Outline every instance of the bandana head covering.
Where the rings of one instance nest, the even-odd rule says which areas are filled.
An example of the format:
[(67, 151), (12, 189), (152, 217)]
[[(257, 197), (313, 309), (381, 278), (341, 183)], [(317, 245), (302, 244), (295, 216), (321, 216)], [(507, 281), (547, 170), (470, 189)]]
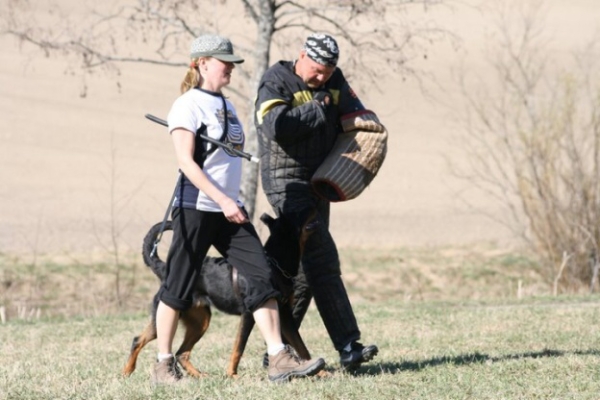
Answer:
[(309, 58), (318, 63), (325, 66), (336, 66), (339, 58), (339, 49), (336, 41), (332, 36), (322, 33), (312, 33), (307, 39), (304, 46), (304, 49)]

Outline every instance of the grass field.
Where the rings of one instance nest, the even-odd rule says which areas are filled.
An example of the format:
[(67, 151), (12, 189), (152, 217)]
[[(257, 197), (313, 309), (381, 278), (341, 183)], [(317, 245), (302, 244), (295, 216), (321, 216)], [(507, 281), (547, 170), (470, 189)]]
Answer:
[(380, 356), (353, 375), (338, 372), (337, 358), (315, 310), (310, 309), (301, 331), (313, 355), (323, 356), (327, 361), (331, 377), (291, 381), (288, 385), (276, 385), (269, 382), (260, 364), (264, 348), (257, 332), (253, 333), (240, 367), (240, 377), (234, 380), (226, 378), (224, 373), (237, 318), (216, 313), (210, 329), (193, 354), (193, 362), (210, 376), (201, 380), (189, 379), (180, 386), (152, 388), (148, 379), (155, 354), (154, 342), (145, 348), (132, 377), (122, 378), (119, 373), (125, 362), (132, 337), (141, 330), (148, 318), (143, 314), (79, 319), (63, 319), (10, 322), (0, 328), (0, 399), (357, 399), (598, 399), (600, 395), (600, 340), (600, 297), (562, 297), (493, 302), (427, 302), (404, 304), (383, 301), (359, 304), (356, 309), (365, 341), (379, 344)]
[[(520, 256), (486, 252), (486, 257), (472, 250), (459, 251), (455, 249), (417, 252), (400, 251), (367, 259), (366, 252), (345, 253), (343, 257), (348, 271), (345, 275), (365, 343), (377, 343), (380, 355), (353, 375), (338, 371), (338, 357), (331, 344), (314, 306), (310, 308), (301, 331), (312, 354), (326, 359), (331, 377), (299, 380), (283, 385), (270, 384), (261, 363), (264, 347), (258, 331), (253, 333), (240, 366), (240, 378), (228, 379), (224, 373), (238, 319), (215, 312), (210, 329), (192, 354), (192, 361), (210, 376), (201, 380), (190, 379), (175, 387), (152, 387), (148, 377), (156, 352), (155, 342), (146, 347), (139, 358), (137, 369), (129, 379), (120, 376), (133, 336), (139, 333), (147, 321), (145, 307), (151, 296), (135, 310), (125, 308), (120, 313), (100, 308), (96, 299), (96, 311), (78, 315), (39, 316), (32, 318), (12, 318), (0, 326), (0, 399), (383, 399), (600, 399), (600, 295), (573, 295), (549, 296), (539, 292), (531, 293), (533, 287), (544, 287), (531, 278), (530, 261)], [(62, 276), (65, 287), (75, 273), (72, 267), (54, 268), (53, 279)], [(37, 265), (36, 281), (45, 282), (39, 275), (47, 266)], [(81, 299), (78, 310), (85, 310), (86, 304)], [(517, 280), (523, 292), (517, 297)], [(87, 275), (101, 274), (100, 267)], [(93, 298), (94, 289), (90, 286), (88, 295)], [(11, 269), (15, 283), (18, 274)], [(34, 275), (30, 269), (25, 277)]]

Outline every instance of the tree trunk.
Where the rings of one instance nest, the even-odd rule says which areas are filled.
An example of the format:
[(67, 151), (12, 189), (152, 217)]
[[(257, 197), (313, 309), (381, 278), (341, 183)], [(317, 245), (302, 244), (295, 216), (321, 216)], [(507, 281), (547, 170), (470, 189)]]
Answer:
[[(254, 58), (254, 69), (250, 85), (251, 94), (257, 93), (259, 83), (269, 64), (270, 45), (274, 31), (275, 21), (275, 9), (274, 0), (259, 1), (259, 15), (257, 15), (257, 37)], [(258, 164), (251, 162), (244, 162), (243, 173), (241, 188), (243, 201), (249, 214), (250, 220), (253, 220), (255, 212), (258, 186), (259, 172)], [(255, 95), (249, 96), (248, 113), (248, 119), (246, 123), (246, 138), (245, 151), (259, 158), (259, 152), (257, 135), (254, 123), (254, 103)]]

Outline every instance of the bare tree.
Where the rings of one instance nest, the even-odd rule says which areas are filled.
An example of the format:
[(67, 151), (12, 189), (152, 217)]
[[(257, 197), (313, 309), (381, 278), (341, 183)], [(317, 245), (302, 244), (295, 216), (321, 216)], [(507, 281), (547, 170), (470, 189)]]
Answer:
[(554, 288), (579, 289), (583, 284), (593, 286), (598, 273), (600, 234), (600, 102), (598, 80), (598, 66), (596, 42), (571, 58), (552, 59), (548, 45), (549, 39), (544, 33), (545, 8), (542, 2), (520, 4), (515, 1), (504, 1), (491, 11), (498, 19), (494, 38), (487, 45), (492, 51), (488, 59), (494, 78), (468, 82), (466, 74), (462, 76), (462, 94), (466, 100), (465, 137), (461, 144), (467, 149), (469, 164), (461, 176), (471, 184), (491, 195), (505, 208), (504, 220), (524, 238), (538, 255)]
[[(42, 3), (30, 4), (28, 0), (3, 0), (8, 4), (0, 19), (0, 33), (16, 36), (21, 42), (34, 45), (47, 56), (59, 56), (69, 60), (70, 72), (84, 75), (100, 70), (113, 73), (118, 86), (119, 65), (123, 63), (144, 63), (182, 67), (187, 66), (187, 56), (184, 52), (193, 38), (206, 31), (217, 32), (224, 30), (227, 37), (232, 31), (243, 32), (232, 39), (249, 61), (240, 69), (244, 79), (238, 79), (230, 89), (233, 94), (243, 98), (248, 117), (246, 124), (248, 152), (257, 154), (257, 143), (253, 120), (253, 102), (259, 80), (269, 65), (273, 44), (290, 57), (294, 57), (300, 49), (300, 45), (309, 32), (322, 31), (334, 35), (342, 45), (344, 70), (350, 75), (360, 72), (361, 80), (374, 87), (386, 79), (420, 78), (422, 74), (411, 68), (411, 60), (425, 57), (428, 48), (433, 42), (449, 37), (449, 33), (424, 18), (425, 13), (431, 6), (442, 4), (443, 0), (296, 0), (133, 0), (111, 4), (96, 2), (82, 18), (74, 18), (57, 13), (60, 8), (50, 4), (48, 8), (52, 14), (42, 24), (33, 17), (35, 9)], [(254, 213), (258, 181), (257, 164), (245, 163), (242, 194), (251, 217)], [(414, 10), (419, 18), (409, 18), (409, 10)], [(87, 94), (84, 82), (82, 96)]]

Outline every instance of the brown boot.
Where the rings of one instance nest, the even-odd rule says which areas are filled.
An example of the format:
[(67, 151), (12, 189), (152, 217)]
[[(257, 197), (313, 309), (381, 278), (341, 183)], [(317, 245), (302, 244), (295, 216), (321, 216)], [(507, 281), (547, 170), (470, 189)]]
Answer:
[(152, 383), (157, 384), (173, 384), (179, 382), (183, 377), (183, 375), (179, 369), (175, 357), (171, 357), (157, 362), (154, 367), (153, 372), (151, 377)]
[(325, 365), (325, 361), (321, 358), (307, 360), (303, 360), (298, 357), (295, 352), (290, 346), (286, 345), (284, 349), (274, 356), (269, 356), (268, 375), (270, 381), (277, 382), (286, 382), (295, 377), (300, 377), (313, 376), (322, 370)]

